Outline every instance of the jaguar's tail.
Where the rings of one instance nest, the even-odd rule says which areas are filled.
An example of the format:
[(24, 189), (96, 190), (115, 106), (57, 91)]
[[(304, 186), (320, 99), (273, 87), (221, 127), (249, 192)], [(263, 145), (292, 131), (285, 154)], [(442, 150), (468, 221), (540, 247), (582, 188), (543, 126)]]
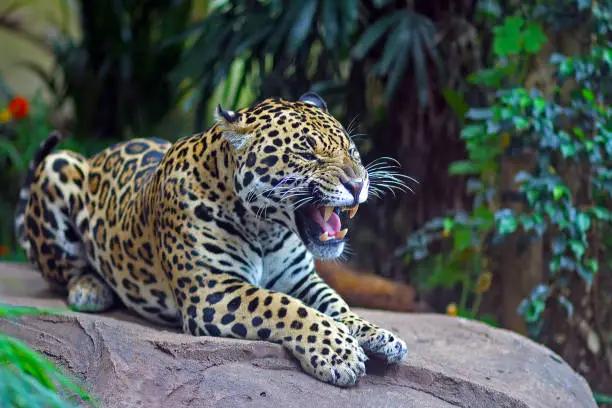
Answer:
[(61, 140), (61, 134), (57, 131), (52, 131), (49, 135), (41, 144), (35, 153), (31, 161), (29, 162), (28, 171), (26, 175), (25, 180), (20, 191), (16, 209), (15, 222), (15, 234), (18, 244), (25, 250), (28, 244), (25, 233), (25, 211), (29, 200), (31, 184), (32, 184), (37, 167), (44, 159), (48, 155), (49, 155)]

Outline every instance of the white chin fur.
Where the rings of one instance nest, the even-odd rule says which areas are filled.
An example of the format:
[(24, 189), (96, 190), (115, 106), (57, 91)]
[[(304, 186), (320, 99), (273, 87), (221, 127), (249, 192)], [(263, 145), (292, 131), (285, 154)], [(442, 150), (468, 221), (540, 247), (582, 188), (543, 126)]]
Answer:
[(332, 245), (307, 245), (307, 248), (316, 259), (323, 260), (332, 260), (337, 258), (341, 256), (344, 250), (345, 244), (344, 242), (340, 243), (341, 244), (330, 246)]
[(368, 197), (369, 187), (369, 181), (368, 179), (365, 183), (365, 184), (359, 195), (358, 200), (358, 201), (360, 204), (366, 201)]

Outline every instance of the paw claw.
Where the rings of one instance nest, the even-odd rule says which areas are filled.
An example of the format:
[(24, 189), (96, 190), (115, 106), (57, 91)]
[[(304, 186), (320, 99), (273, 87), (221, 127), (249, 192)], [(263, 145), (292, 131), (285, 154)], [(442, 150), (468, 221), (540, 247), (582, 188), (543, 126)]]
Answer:
[[(344, 325), (338, 325), (334, 322), (333, 326), (329, 326), (332, 333), (328, 335), (319, 334), (316, 342), (310, 345), (315, 350), (303, 353), (304, 347), (299, 347), (303, 352), (294, 353), (294, 356), (298, 358), (304, 370), (320, 380), (337, 386), (344, 387), (354, 386), (360, 377), (364, 375), (366, 370), (364, 362), (367, 358), (365, 352), (355, 339), (348, 334), (349, 332)], [(330, 341), (335, 344), (334, 348), (329, 348)]]
[(397, 363), (405, 359), (407, 352), (407, 347), (405, 342), (389, 331), (372, 325), (359, 319), (353, 319), (354, 324), (350, 327), (352, 332), (355, 333), (359, 343), (367, 354), (385, 360), (390, 363)]

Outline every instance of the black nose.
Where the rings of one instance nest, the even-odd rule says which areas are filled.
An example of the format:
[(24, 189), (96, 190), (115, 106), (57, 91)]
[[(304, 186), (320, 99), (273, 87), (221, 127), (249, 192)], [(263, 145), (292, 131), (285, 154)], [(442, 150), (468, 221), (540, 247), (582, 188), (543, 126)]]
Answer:
[(353, 195), (354, 200), (353, 205), (355, 205), (359, 203), (359, 196), (363, 188), (364, 184), (363, 180), (349, 180), (345, 182), (343, 182), (343, 184), (348, 191)]

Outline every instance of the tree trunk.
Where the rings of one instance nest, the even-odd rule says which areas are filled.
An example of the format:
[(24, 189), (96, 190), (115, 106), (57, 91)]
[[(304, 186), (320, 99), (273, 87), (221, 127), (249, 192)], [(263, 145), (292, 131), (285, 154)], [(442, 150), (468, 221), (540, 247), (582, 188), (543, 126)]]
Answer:
[[(521, 248), (520, 236), (521, 232), (517, 232), (511, 236), (504, 242), (503, 247), (498, 253), (497, 272), (500, 279), (501, 293), (501, 322), (504, 327), (524, 335), (528, 334), (524, 319), (517, 314), (517, 309), (522, 300), (528, 296), (534, 287), (543, 281), (543, 244), (541, 238), (534, 241), (526, 247)], [(502, 192), (518, 192), (518, 187), (514, 181), (516, 175), (521, 171), (530, 171), (534, 168), (535, 162), (533, 155), (525, 154), (519, 157), (503, 157), (501, 165), (501, 173), (500, 186)], [(503, 207), (510, 208), (519, 213), (523, 210), (524, 206), (519, 200), (507, 200), (502, 202)], [(509, 194), (508, 197), (515, 197), (515, 194)]]

